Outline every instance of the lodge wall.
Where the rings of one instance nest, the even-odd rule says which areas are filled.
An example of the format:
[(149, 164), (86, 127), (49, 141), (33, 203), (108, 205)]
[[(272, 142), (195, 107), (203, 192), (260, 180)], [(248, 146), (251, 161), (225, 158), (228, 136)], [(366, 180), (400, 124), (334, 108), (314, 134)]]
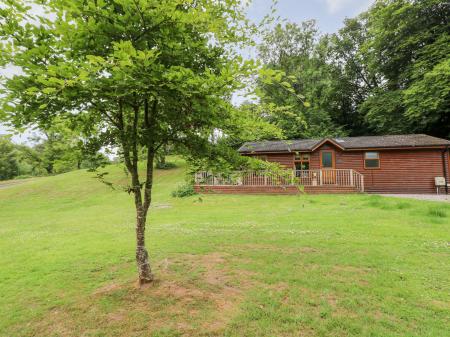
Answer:
[[(320, 152), (323, 150), (333, 150), (335, 154), (335, 169), (352, 169), (364, 175), (365, 191), (369, 192), (388, 193), (436, 193), (434, 177), (444, 176), (444, 171), (442, 159), (442, 149), (406, 149), (378, 150), (380, 158), (380, 168), (372, 169), (366, 169), (364, 166), (364, 151), (343, 151), (331, 144), (325, 144), (310, 154), (310, 169), (320, 169)], [(271, 162), (278, 162), (287, 168), (294, 169), (294, 153), (281, 153), (276, 154), (265, 154), (267, 160)], [(445, 155), (447, 168), (447, 181), (450, 181), (450, 161), (448, 150)]]

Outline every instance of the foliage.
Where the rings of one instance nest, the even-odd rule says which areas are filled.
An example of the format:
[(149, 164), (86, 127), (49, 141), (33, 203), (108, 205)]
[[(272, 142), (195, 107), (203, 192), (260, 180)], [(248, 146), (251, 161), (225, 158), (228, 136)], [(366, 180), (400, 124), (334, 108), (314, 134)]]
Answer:
[(283, 26), (279, 25), (266, 35), (259, 47), (260, 56), (269, 69), (281, 71), (285, 74), (283, 81), (289, 83), (296, 94), (300, 94), (311, 106), (305, 107), (296, 95), (290, 95), (283, 87), (259, 81), (258, 85), (261, 95), (260, 109), (265, 109), (267, 120), (281, 128), (287, 138), (321, 137), (347, 134), (353, 136), (379, 134), (425, 133), (441, 137), (450, 137), (450, 66), (448, 56), (450, 52), (449, 28), (450, 4), (442, 0), (380, 0), (365, 12), (352, 19), (345, 19), (343, 28), (334, 34), (320, 36), (314, 22), (308, 21), (301, 24), (288, 23)]
[(86, 140), (81, 138), (74, 132), (66, 128), (60, 123), (56, 123), (47, 130), (42, 130), (37, 133), (28, 139), (28, 144), (15, 144), (9, 141), (6, 136), (0, 138), (6, 140), (9, 145), (9, 150), (18, 167), (13, 175), (36, 176), (49, 175), (62, 173), (77, 169), (94, 169), (106, 165), (111, 161), (103, 154), (99, 152), (99, 149), (92, 144), (86, 143)]
[[(342, 135), (343, 131), (333, 120), (331, 116), (337, 112), (332, 99), (334, 82), (332, 69), (327, 63), (327, 53), (324, 49), (322, 44), (318, 42), (318, 31), (314, 21), (307, 21), (300, 25), (288, 23), (284, 26), (278, 25), (264, 37), (263, 41), (259, 46), (260, 56), (267, 66), (258, 83), (258, 89), (261, 99), (261, 116), (265, 116), (267, 120), (281, 129), (284, 137), (291, 139), (296, 138), (305, 138)], [(266, 80), (267, 74), (273, 73), (270, 81)]]
[(13, 178), (19, 174), (19, 167), (17, 150), (10, 140), (10, 139), (4, 136), (0, 136), (0, 180), (7, 180)]
[(176, 167), (175, 163), (166, 161), (168, 154), (169, 156), (170, 147), (166, 145), (167, 146), (162, 146), (157, 152), (155, 156), (156, 162), (155, 167), (158, 169), (171, 169)]
[[(369, 33), (369, 39), (364, 42), (362, 51), (368, 56), (370, 65), (382, 80), (378, 84), (378, 90), (371, 102), (366, 104), (365, 108), (368, 113), (367, 122), (373, 126), (377, 123), (377, 113), (372, 111), (379, 109), (378, 105), (383, 105), (385, 97), (393, 92), (398, 92), (396, 99), (390, 103), (393, 108), (393, 102), (397, 105), (393, 113), (403, 122), (403, 131), (422, 132), (444, 137), (450, 137), (450, 89), (450, 77), (448, 56), (450, 52), (449, 27), (450, 5), (448, 1), (436, 0), (423, 0), (419, 1), (407, 0), (384, 0), (378, 2), (367, 14), (367, 29)], [(389, 121), (387, 121), (385, 130), (389, 131)]]
[(176, 167), (176, 164), (171, 162), (163, 161), (165, 162), (157, 162), (155, 166), (158, 169), (172, 169)]
[(184, 183), (186, 184), (178, 185), (176, 189), (171, 193), (172, 197), (181, 198), (188, 197), (196, 194), (194, 187), (191, 183)]

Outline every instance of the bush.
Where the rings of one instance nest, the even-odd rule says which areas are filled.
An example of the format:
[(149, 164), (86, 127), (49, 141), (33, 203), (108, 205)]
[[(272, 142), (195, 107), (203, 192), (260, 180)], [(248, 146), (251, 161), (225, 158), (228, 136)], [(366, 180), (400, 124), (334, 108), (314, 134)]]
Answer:
[(188, 197), (196, 194), (196, 193), (192, 184), (190, 184), (186, 183), (186, 184), (178, 186), (177, 189), (172, 192), (172, 197), (176, 197), (181, 198)]
[(171, 169), (176, 167), (176, 164), (171, 162), (164, 162), (166, 163), (157, 162), (155, 166), (158, 169)]

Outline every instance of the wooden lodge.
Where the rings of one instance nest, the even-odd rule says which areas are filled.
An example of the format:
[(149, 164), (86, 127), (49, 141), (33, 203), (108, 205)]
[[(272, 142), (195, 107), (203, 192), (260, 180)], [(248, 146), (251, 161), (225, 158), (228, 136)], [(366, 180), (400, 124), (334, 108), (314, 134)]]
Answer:
[(422, 134), (409, 135), (371, 136), (316, 139), (290, 140), (248, 142), (242, 145), (238, 151), (244, 156), (252, 156), (266, 161), (279, 163), (285, 170), (274, 172), (234, 172), (227, 174), (214, 174), (207, 172), (198, 172), (195, 177), (195, 189), (200, 192), (258, 194), (294, 194), (304, 191), (308, 193), (355, 193), (359, 192), (380, 193), (449, 193), (450, 183), (450, 141)]

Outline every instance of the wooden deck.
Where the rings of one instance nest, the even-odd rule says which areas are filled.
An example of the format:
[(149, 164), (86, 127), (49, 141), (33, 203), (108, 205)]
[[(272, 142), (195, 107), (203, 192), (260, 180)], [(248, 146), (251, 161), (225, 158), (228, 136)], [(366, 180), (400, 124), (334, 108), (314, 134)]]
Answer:
[(297, 171), (289, 170), (279, 171), (275, 173), (262, 171), (254, 172), (241, 171), (224, 174), (222, 173), (198, 172), (195, 176), (195, 183), (194, 187), (197, 193), (240, 194), (293, 194), (306, 193), (310, 194), (341, 193), (357, 193), (364, 192), (364, 177), (356, 171), (343, 169), (338, 170), (334, 169), (323, 169), (321, 170), (309, 170)]

